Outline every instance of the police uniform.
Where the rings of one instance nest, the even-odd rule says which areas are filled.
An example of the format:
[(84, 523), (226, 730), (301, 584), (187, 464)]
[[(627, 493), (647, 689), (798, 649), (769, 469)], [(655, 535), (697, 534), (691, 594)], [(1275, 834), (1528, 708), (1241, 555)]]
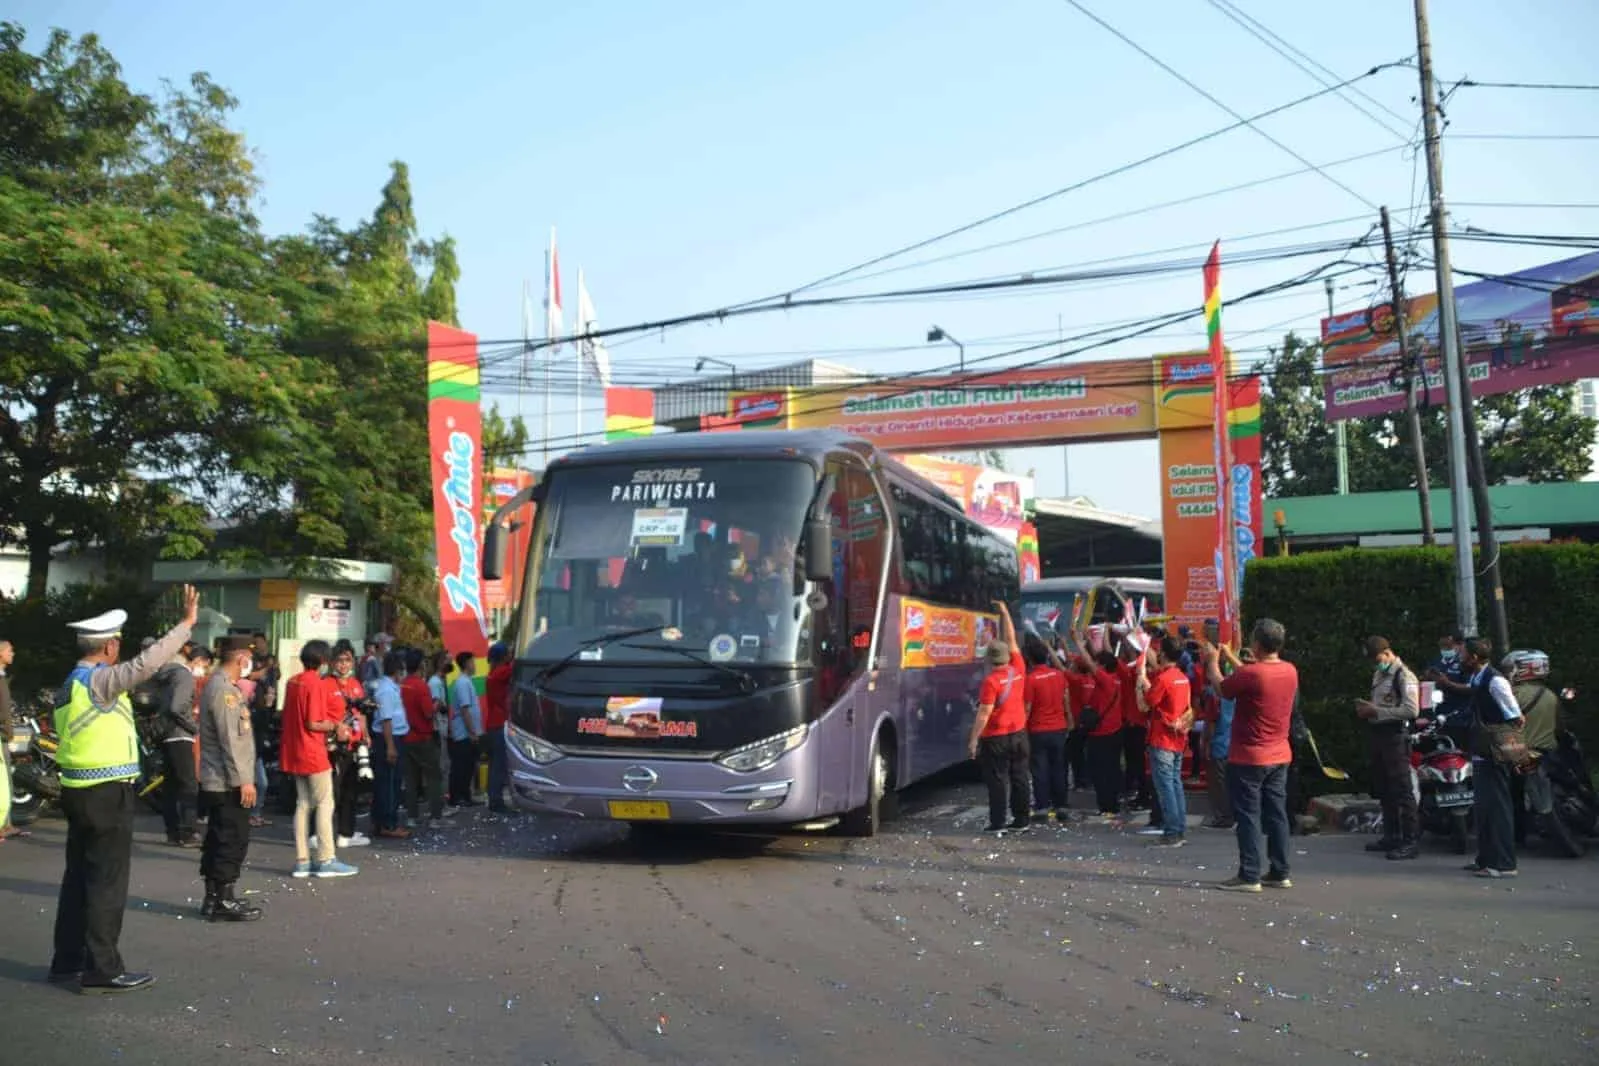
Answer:
[[(59, 741), (57, 754), (62, 790), (61, 806), (68, 822), (65, 865), (54, 928), (54, 953), (49, 976), (55, 984), (78, 980), (84, 993), (122, 992), (147, 987), (153, 980), (150, 974), (126, 972), (118, 947), (128, 888), (135, 798), (133, 784), (140, 772), (140, 749), (129, 692), (175, 656), (189, 636), (189, 626), (180, 624), (131, 662), (113, 664), (79, 661), (60, 690), (53, 718)], [(82, 640), (108, 641), (120, 638), (127, 612), (115, 610), (70, 626)]]
[(251, 809), (242, 801), (241, 787), (254, 784), (256, 751), (250, 709), (229, 673), (228, 653), (249, 652), (248, 638), (230, 638), (224, 648), (223, 665), (210, 676), (202, 692), (200, 704), (200, 803), (207, 816), (207, 828), (202, 847), (200, 871), (207, 887), (201, 915), (211, 921), (252, 921), (262, 916), (259, 907), (235, 899), (234, 888), (249, 846)]

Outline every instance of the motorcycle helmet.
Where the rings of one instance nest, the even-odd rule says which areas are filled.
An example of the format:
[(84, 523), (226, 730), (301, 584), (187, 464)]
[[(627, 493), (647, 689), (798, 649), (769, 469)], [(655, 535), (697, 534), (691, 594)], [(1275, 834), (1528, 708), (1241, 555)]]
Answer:
[(1533, 650), (1516, 650), (1508, 654), (1502, 661), (1500, 669), (1512, 683), (1527, 681), (1542, 681), (1547, 680), (1550, 670), (1549, 656), (1541, 651)]

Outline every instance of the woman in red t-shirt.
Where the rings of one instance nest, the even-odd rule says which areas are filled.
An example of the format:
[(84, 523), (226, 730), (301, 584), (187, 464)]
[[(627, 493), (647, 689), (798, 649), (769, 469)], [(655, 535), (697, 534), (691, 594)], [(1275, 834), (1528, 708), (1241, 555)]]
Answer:
[(1029, 633), (1024, 641), (1024, 655), (1028, 664), (1024, 695), (1033, 782), (1033, 809), (1036, 816), (1064, 817), (1068, 807), (1066, 748), (1070, 716), (1066, 695), (1066, 675), (1053, 664), (1047, 648), (1038, 637)]
[(1148, 810), (1153, 803), (1147, 764), (1147, 714), (1139, 705), (1137, 694), (1137, 673), (1140, 668), (1138, 650), (1131, 642), (1123, 643), (1122, 659), (1118, 666), (1123, 724), (1124, 793), (1133, 795), (1128, 809), (1135, 811)]
[(1184, 650), (1176, 638), (1167, 635), (1151, 646), (1155, 661), (1155, 676), (1142, 675), (1139, 682), (1140, 697), (1149, 714), (1149, 743), (1155, 788), (1159, 801), (1163, 833), (1157, 843), (1180, 847), (1186, 840), (1186, 799), (1182, 778), (1182, 766), (1194, 717), (1190, 681), (1178, 664)]
[(1101, 651), (1095, 656), (1094, 693), (1091, 706), (1095, 713), (1093, 722), (1088, 726), (1086, 742), (1088, 768), (1094, 787), (1099, 812), (1106, 816), (1118, 815), (1120, 810), (1121, 763), (1122, 743), (1121, 684), (1114, 655), (1107, 651)]

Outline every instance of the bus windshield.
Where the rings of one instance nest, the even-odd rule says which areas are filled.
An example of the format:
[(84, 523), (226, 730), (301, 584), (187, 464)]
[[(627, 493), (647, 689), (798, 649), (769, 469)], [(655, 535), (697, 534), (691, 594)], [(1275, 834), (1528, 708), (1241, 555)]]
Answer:
[[(553, 470), (536, 516), (518, 645), (524, 657), (548, 662), (579, 653), (607, 663), (684, 661), (684, 653), (723, 662), (799, 663), (810, 657), (802, 580), (796, 557), (806, 515), (816, 491), (815, 469), (803, 461), (782, 459), (713, 459), (570, 466)], [(620, 630), (660, 630), (619, 637)]]

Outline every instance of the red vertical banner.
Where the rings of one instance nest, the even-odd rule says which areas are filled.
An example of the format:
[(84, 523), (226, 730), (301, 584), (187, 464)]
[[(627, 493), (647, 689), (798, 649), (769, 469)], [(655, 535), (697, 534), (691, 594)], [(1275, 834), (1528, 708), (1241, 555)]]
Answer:
[(1237, 581), (1234, 561), (1231, 492), (1232, 456), (1229, 409), (1228, 361), (1221, 325), (1219, 240), (1213, 246), (1203, 269), (1204, 311), (1208, 340), (1208, 351), (1212, 374), (1212, 429), (1217, 502), (1214, 561), (1217, 577), (1219, 618), (1222, 641), (1236, 644)]
[[(1231, 450), (1230, 498), (1227, 508), (1231, 531), (1232, 567), (1235, 613), (1241, 613), (1242, 594), (1247, 563), (1258, 556), (1263, 539), (1263, 509), (1261, 411), (1261, 378), (1249, 377), (1232, 385), (1229, 394), (1229, 439)], [(1246, 621), (1239, 616), (1239, 636), (1244, 638)]]
[(483, 534), (483, 464), (481, 452), (482, 423), (477, 343), (475, 335), (435, 322), (428, 322), (428, 411), (441, 631), (445, 648), (453, 654), (468, 650), (483, 658), (488, 648), (488, 606), (481, 569)]

